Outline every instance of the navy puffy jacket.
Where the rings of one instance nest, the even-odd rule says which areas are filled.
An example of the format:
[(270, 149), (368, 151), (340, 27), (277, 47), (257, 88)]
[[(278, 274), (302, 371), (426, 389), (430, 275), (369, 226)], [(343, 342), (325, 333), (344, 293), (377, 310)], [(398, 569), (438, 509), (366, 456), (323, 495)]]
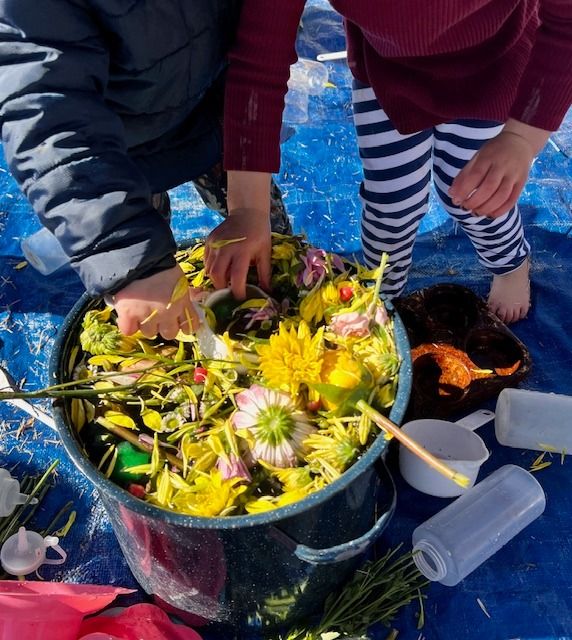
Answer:
[(55, 233), (90, 294), (116, 291), (130, 281), (174, 265), (175, 242), (168, 224), (151, 206), (151, 195), (196, 177), (218, 161), (221, 153), (220, 114), (220, 78), (227, 50), (236, 26), (239, 0), (0, 0), (0, 121), (5, 154), (13, 174), (45, 226)]

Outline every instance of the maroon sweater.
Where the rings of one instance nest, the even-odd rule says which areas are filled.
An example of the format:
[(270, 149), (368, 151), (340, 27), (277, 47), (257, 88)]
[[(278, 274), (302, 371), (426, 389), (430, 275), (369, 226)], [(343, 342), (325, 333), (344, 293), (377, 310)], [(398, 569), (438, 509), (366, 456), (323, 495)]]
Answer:
[[(400, 132), (409, 133), (459, 118), (489, 119), (503, 121), (510, 117), (543, 129), (556, 131), (572, 101), (572, 0), (330, 0), (334, 8), (345, 17), (349, 67), (358, 80), (371, 85), (380, 103)], [(225, 167), (230, 170), (276, 172), (280, 166), (279, 135), (290, 64), (296, 62), (295, 39), (305, 0), (244, 0), (237, 40), (232, 51), (226, 93), (225, 120)]]

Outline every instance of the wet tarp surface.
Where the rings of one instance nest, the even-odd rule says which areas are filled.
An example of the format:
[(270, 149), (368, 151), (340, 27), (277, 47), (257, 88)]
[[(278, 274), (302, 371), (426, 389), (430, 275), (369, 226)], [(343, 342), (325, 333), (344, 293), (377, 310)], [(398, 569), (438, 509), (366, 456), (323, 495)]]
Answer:
[[(572, 458), (554, 455), (550, 466), (536, 474), (547, 495), (546, 513), (455, 588), (433, 584), (428, 591), (424, 628), (417, 631), (414, 610), (408, 609), (393, 623), (404, 640), (511, 640), (543, 640), (572, 637)], [(559, 132), (554, 134), (532, 168), (531, 177), (521, 199), (521, 208), (532, 250), (532, 307), (528, 318), (514, 326), (514, 332), (528, 346), (534, 362), (522, 388), (572, 394), (572, 153), (572, 112)], [(357, 194), (361, 174), (351, 116), (350, 77), (344, 61), (327, 63), (333, 85), (320, 96), (310, 98), (309, 123), (287, 126), (281, 173), (278, 177), (296, 232), (305, 232), (313, 244), (348, 255), (359, 251), (359, 206)], [(69, 309), (82, 293), (82, 285), (73, 273), (66, 269), (46, 279), (28, 266), (21, 268), (22, 254), (18, 240), (39, 228), (34, 215), (1, 161), (0, 169), (0, 362), (29, 390), (48, 384), (47, 363), (57, 330)], [(21, 429), (25, 416), (6, 404), (0, 406), (0, 467), (16, 467), (19, 474), (43, 470), (55, 459), (60, 460), (57, 482), (39, 517), (48, 520), (67, 501), (73, 499), (78, 519), (62, 543), (69, 556), (64, 566), (43, 568), (44, 579), (137, 586), (122, 556), (96, 492), (68, 459), (55, 434), (39, 423)], [(433, 200), (417, 241), (408, 292), (440, 282), (462, 283), (485, 297), (490, 280), (478, 265), (470, 243)], [(400, 477), (393, 455), (389, 462), (398, 487), (397, 511), (380, 544), (380, 549), (402, 543), (409, 549), (413, 528), (448, 504), (449, 500), (428, 497), (406, 486)], [(299, 38), (299, 55), (315, 58), (316, 54), (345, 48), (340, 21), (322, 0), (308, 3)], [(173, 226), (179, 240), (203, 236), (218, 222), (217, 215), (204, 208), (191, 185), (172, 191)], [(491, 423), (479, 430), (492, 454), (481, 470), (481, 478), (508, 462), (529, 468), (538, 453), (502, 447), (496, 441)], [(374, 631), (374, 638), (386, 638), (386, 628)], [(494, 409), (494, 399), (482, 406)]]

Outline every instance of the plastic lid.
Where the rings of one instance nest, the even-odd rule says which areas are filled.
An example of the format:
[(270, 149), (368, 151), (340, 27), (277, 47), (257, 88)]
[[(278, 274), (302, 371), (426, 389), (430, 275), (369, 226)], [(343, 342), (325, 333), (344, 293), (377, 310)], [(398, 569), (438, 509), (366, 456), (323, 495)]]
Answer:
[[(20, 493), (20, 485), (18, 480), (14, 479), (6, 469), (0, 469), (0, 517), (6, 517), (11, 515), (16, 506), (25, 504), (28, 499), (28, 495)], [(30, 502), (32, 504), (38, 503), (34, 497)]]
[[(27, 575), (35, 571), (44, 564), (61, 564), (66, 561), (67, 554), (58, 544), (58, 537), (48, 536), (44, 538), (38, 533), (26, 530), (24, 527), (20, 527), (17, 533), (7, 539), (0, 550), (0, 559), (2, 567), (7, 573), (17, 576)], [(61, 556), (57, 559), (46, 559), (46, 551), (47, 547), (51, 547)]]

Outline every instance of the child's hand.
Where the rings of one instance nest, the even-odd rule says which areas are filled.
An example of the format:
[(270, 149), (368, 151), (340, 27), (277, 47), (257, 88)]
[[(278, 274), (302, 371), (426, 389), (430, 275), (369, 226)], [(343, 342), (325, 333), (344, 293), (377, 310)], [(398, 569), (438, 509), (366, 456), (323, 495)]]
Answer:
[(124, 335), (132, 335), (139, 329), (145, 337), (151, 338), (158, 334), (168, 340), (175, 338), (180, 329), (187, 334), (194, 328), (188, 324), (190, 323), (196, 328), (198, 320), (191, 301), (191, 291), (185, 281), (183, 272), (178, 265), (172, 268), (161, 271), (149, 277), (134, 281), (114, 295), (114, 307), (118, 315), (117, 326)]
[(514, 120), (509, 120), (500, 134), (484, 144), (454, 180), (449, 190), (453, 203), (476, 214), (493, 218), (499, 217), (511, 209), (516, 203), (524, 187), (535, 155), (540, 151), (551, 133)]
[(205, 259), (205, 268), (214, 285), (218, 289), (230, 286), (236, 299), (244, 299), (246, 294), (245, 288), (248, 270), (251, 264), (256, 266), (260, 286), (267, 291), (270, 287), (271, 267), (271, 237), (269, 213), (263, 210), (249, 209), (233, 210), (228, 218), (212, 231), (206, 240)]

